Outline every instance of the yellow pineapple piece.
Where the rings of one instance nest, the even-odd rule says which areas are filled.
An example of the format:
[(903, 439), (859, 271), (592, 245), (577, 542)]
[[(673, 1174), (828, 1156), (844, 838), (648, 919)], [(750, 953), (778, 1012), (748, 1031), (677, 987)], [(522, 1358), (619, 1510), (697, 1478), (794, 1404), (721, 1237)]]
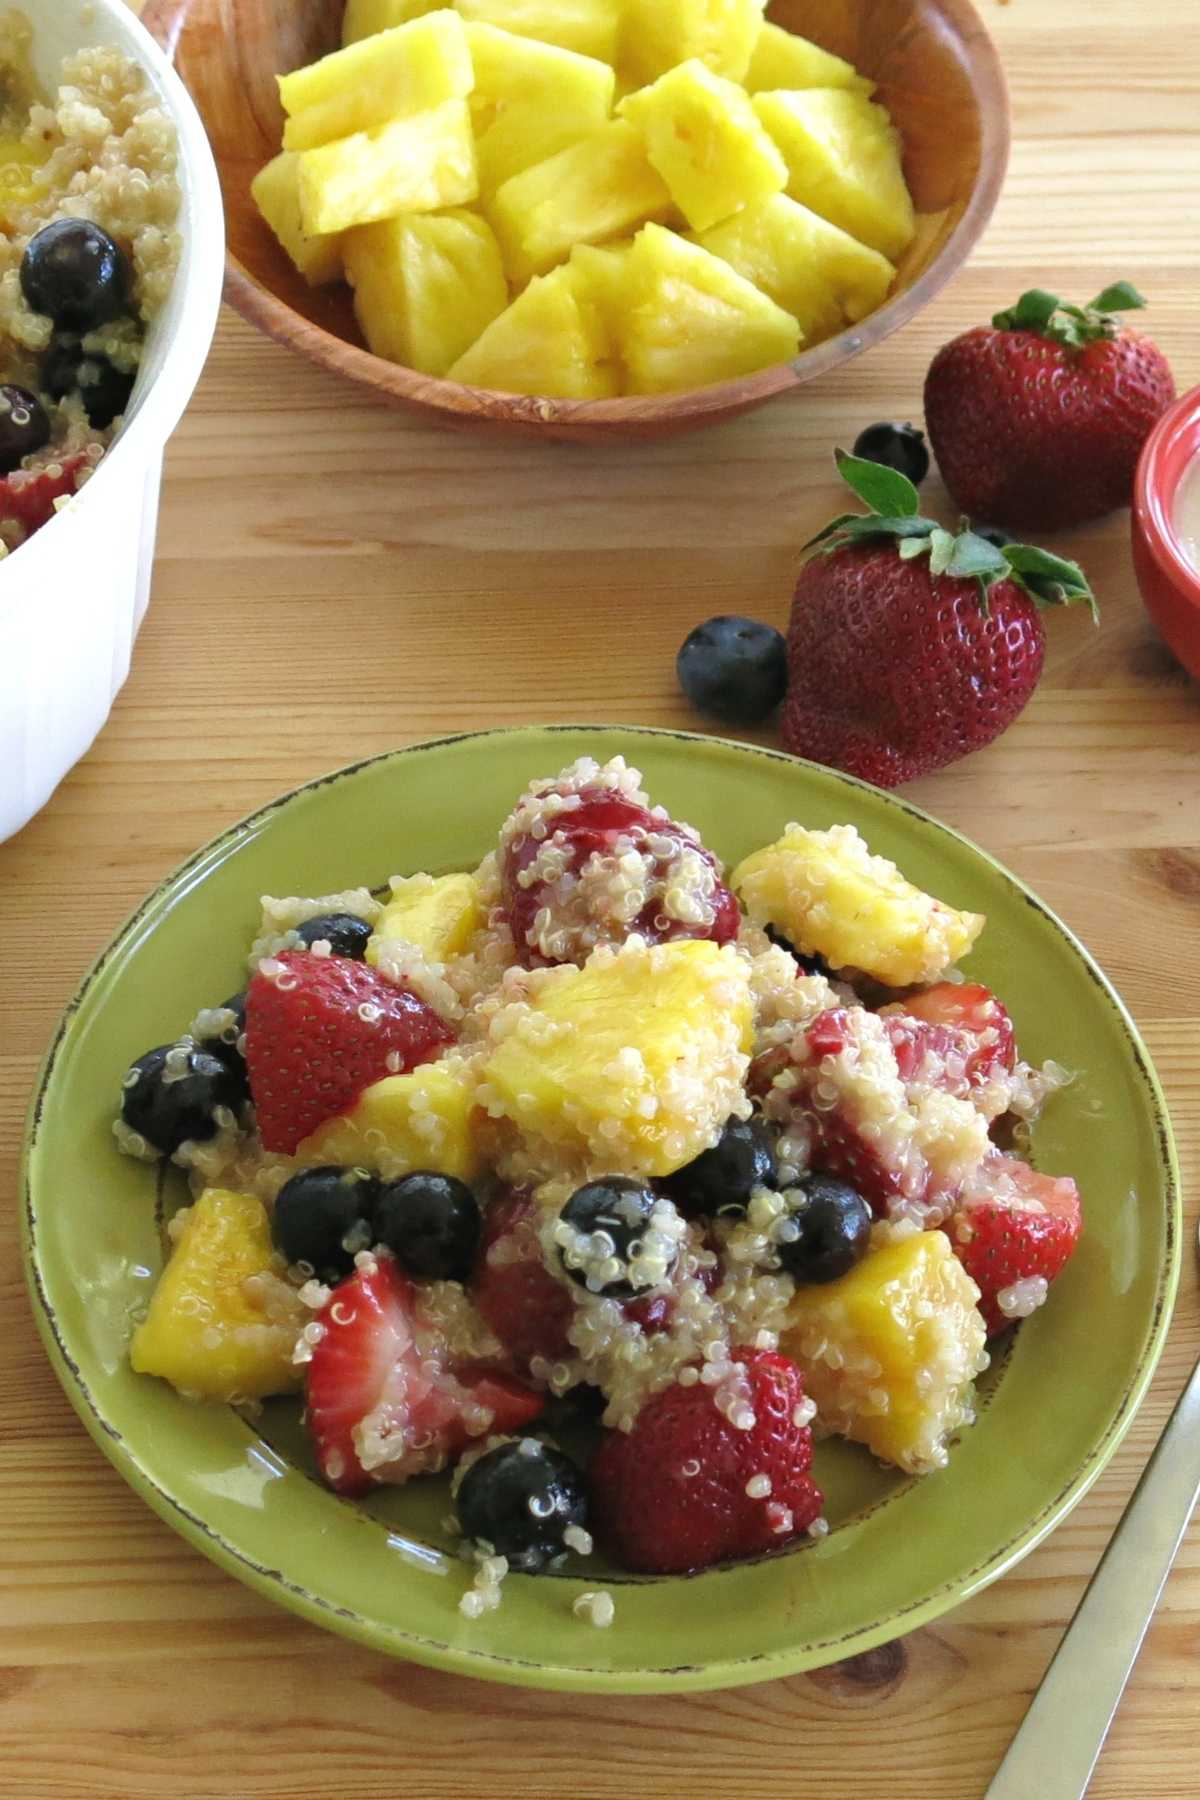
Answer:
[(376, 355), (440, 378), (508, 304), (508, 289), (498, 244), (487, 222), (480, 216), (463, 210), (442, 213), (412, 214), (361, 226), (344, 234), (345, 273), (354, 291), (356, 314), (368, 344)]
[(608, 120), (613, 104), (615, 76), (611, 66), (599, 60), (484, 24), (470, 24), (466, 29), (476, 76), (470, 103), (479, 163), (481, 194), (489, 196), (506, 181), (598, 129)]
[(789, 167), (788, 194), (895, 262), (915, 235), (914, 210), (901, 167), (901, 142), (885, 110), (859, 93), (838, 89), (760, 92), (752, 102), (761, 121), (781, 151)]
[(896, 272), (888, 260), (785, 194), (771, 194), (700, 235), (697, 241), (711, 253), (720, 257), (798, 320), (806, 345), (811, 346), (877, 310), (887, 296)]
[(392, 894), (366, 948), (366, 961), (378, 967), (381, 946), (396, 939), (418, 947), (430, 960), (442, 962), (465, 951), (474, 933), (485, 923), (486, 917), (477, 877), (470, 873), (456, 873), (436, 878), (423, 874), (392, 883)]
[(574, 273), (577, 285), (576, 291), (598, 310), (606, 332), (612, 342), (615, 356), (622, 327), (622, 319), (628, 303), (628, 269), (633, 239), (600, 246), (579, 244), (572, 251), (569, 266)]
[(296, 1157), (301, 1166), (363, 1167), (390, 1181), (418, 1169), (437, 1171), (470, 1182), (481, 1172), (482, 1160), (475, 1129), (476, 1083), (466, 1068), (451, 1058), (382, 1080), (365, 1089), (349, 1112), (326, 1122), (297, 1146)]
[(423, 212), (464, 205), (478, 197), (478, 177), (469, 110), (465, 100), (450, 100), (426, 112), (396, 121), (373, 132), (357, 134), (299, 155), (298, 176), (301, 223), (309, 235), (329, 234), (408, 212)]
[(626, 0), (621, 37), (620, 67), (633, 85), (646, 85), (682, 62), (697, 57), (716, 73), (739, 83), (745, 74), (762, 25), (765, 0)]
[(619, 391), (618, 358), (603, 316), (570, 265), (542, 277), (535, 277), (449, 371), (450, 378), (473, 386), (506, 392), (553, 398), (597, 399), (612, 397)]
[(612, 65), (616, 61), (622, 0), (455, 0), (459, 12), (467, 21), (487, 24), (513, 34), (545, 42)]
[(873, 854), (852, 825), (842, 825), (817, 832), (792, 823), (777, 842), (749, 856), (735, 870), (730, 881), (754, 923), (774, 925), (802, 953), (821, 956), (833, 969), (855, 968), (890, 986), (901, 987), (934, 981), (971, 948), (985, 925), (985, 916), (958, 910), (912, 886), (891, 862)]
[(489, 209), (511, 278), (518, 284), (566, 259), (575, 244), (614, 238), (670, 207), (669, 191), (648, 161), (642, 137), (628, 121), (614, 119), (583, 139), (505, 182), (495, 195)]
[(348, 45), (446, 7), (446, 0), (347, 0), (343, 26), (343, 44)]
[(507, 1118), (519, 1131), (525, 1152), (546, 1170), (561, 1174), (563, 1161), (599, 1172), (661, 1176), (678, 1169), (715, 1142), (731, 1112), (744, 1107), (743, 1082), (753, 1027), (748, 965), (730, 948), (699, 940), (676, 941), (650, 948), (634, 939), (618, 949), (598, 949), (583, 967), (563, 966), (542, 972), (531, 983), (530, 1000), (505, 1008), (493, 1021), (480, 1098), (494, 1116)]
[(947, 1463), (947, 1438), (973, 1420), (972, 1381), (987, 1365), (984, 1324), (976, 1304), (979, 1290), (962, 1267), (944, 1233), (935, 1230), (877, 1241), (850, 1273), (829, 1284), (797, 1288), (779, 1346), (804, 1372), (806, 1390), (818, 1408), (817, 1429), (863, 1442), (878, 1457), (916, 1475), (929, 1472)]
[(282, 1261), (273, 1251), (268, 1214), (258, 1197), (209, 1188), (186, 1213), (176, 1245), (154, 1292), (145, 1320), (136, 1329), (131, 1346), (131, 1364), (136, 1373), (160, 1376), (185, 1394), (215, 1401), (255, 1399), (290, 1391), (301, 1383), (291, 1360), (297, 1337), (310, 1316), (292, 1288), (281, 1277)]
[(10, 230), (21, 211), (29, 206), (44, 193), (44, 185), (38, 178), (47, 156), (43, 150), (29, 146), (20, 137), (0, 135), (0, 229)]
[(301, 222), (298, 182), (298, 154), (284, 151), (262, 169), (251, 184), (252, 196), (261, 214), (298, 270), (310, 285), (316, 287), (340, 278), (343, 271), (342, 251), (344, 233), (309, 237)]
[(653, 223), (637, 235), (628, 263), (628, 305), (620, 345), (633, 393), (656, 393), (686, 390), (737, 377), (795, 356), (801, 340), (797, 321), (716, 256)]
[(765, 22), (757, 38), (744, 79), (744, 86), (751, 95), (766, 90), (820, 88), (843, 88), (870, 96), (875, 84), (857, 72), (852, 64), (800, 36)]
[(622, 101), (619, 111), (642, 133), (649, 161), (662, 177), (672, 198), (694, 230), (703, 231), (756, 200), (784, 189), (788, 178), (787, 165), (757, 117), (745, 92), (733, 83), (712, 73), (703, 62), (692, 58)]
[(457, 13), (445, 8), (335, 52), (316, 63), (278, 79), (280, 95), (287, 117), (283, 137), (284, 150), (306, 151), (362, 131), (371, 131), (396, 119), (427, 111), (447, 101), (464, 98), (474, 87), (474, 72), (465, 29)]

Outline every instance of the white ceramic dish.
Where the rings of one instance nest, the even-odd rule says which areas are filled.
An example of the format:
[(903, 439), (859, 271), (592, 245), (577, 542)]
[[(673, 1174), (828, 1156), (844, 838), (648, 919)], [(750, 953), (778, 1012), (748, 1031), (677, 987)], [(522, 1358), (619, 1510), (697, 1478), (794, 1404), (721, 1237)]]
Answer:
[(142, 65), (173, 119), (179, 140), (182, 189), (183, 259), (168, 303), (152, 327), (128, 419), (120, 437), (85, 487), (55, 519), (0, 565), (0, 841), (16, 832), (43, 804), (95, 739), (128, 672), (132, 647), (149, 599), (163, 450), (194, 390), (210, 348), (220, 302), (224, 255), (223, 207), (218, 178), (205, 132), (190, 98), (164, 56), (121, 0), (22, 0), (35, 24), (35, 64), (42, 87), (54, 88), (64, 56), (90, 44), (114, 44)]

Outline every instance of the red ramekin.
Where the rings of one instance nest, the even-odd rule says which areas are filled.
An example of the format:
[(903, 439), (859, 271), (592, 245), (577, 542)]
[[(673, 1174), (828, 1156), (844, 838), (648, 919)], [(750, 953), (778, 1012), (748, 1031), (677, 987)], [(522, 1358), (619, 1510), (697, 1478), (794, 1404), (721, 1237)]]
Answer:
[(1173, 521), (1177, 493), (1185, 471), (1200, 454), (1200, 387), (1182, 396), (1158, 422), (1144, 446), (1136, 472), (1131, 522), (1133, 555), (1138, 584), (1148, 612), (1176, 656), (1194, 678), (1200, 679), (1200, 574), (1187, 559)]

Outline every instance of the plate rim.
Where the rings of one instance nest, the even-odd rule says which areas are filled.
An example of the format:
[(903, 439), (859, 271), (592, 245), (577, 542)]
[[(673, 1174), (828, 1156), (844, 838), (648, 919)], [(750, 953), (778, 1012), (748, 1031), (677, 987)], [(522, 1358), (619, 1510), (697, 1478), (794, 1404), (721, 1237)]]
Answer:
[[(672, 728), (619, 723), (558, 722), (485, 728), (423, 739), (359, 759), (295, 785), (219, 832), (164, 875), (118, 927), (84, 973), (58, 1019), (35, 1078), (23, 1131), (18, 1172), (22, 1264), (36, 1327), (56, 1377), (93, 1441), (132, 1489), (158, 1516), (218, 1566), (278, 1605), (377, 1652), (454, 1674), (513, 1686), (574, 1693), (645, 1694), (723, 1689), (798, 1674), (876, 1647), (944, 1615), (1008, 1572), (1047, 1537), (1087, 1493), (1122, 1443), (1154, 1375), (1170, 1328), (1181, 1271), (1183, 1227), (1180, 1168), (1168, 1107), (1152, 1057), (1121, 995), (1071, 928), (1002, 862), (971, 839), (897, 793), (771, 747)], [(141, 923), (167, 890), (223, 859), (248, 833), (259, 834), (274, 814), (308, 793), (339, 784), (368, 768), (482, 739), (536, 739), (591, 732), (673, 741), (811, 772), (866, 795), (960, 845), (1008, 882), (1065, 942), (1115, 1014), (1152, 1112), (1166, 1236), (1150, 1324), (1138, 1365), (1123, 1390), (1107, 1429), (1071, 1477), (1024, 1528), (971, 1571), (840, 1637), (699, 1665), (609, 1669), (530, 1661), (434, 1640), (340, 1606), (251, 1557), (188, 1508), (142, 1464), (128, 1440), (107, 1421), (62, 1336), (42, 1278), (32, 1169), (45, 1102), (64, 1043), (90, 991), (110, 962), (136, 939)], [(737, 1564), (714, 1573), (737, 1576)]]

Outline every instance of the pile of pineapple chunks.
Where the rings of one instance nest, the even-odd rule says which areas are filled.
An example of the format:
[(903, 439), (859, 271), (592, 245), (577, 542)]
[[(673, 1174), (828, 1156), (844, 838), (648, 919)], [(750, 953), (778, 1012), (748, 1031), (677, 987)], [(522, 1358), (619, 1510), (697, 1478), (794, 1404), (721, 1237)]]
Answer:
[(913, 205), (901, 169), (899, 138), (867, 81), (845, 60), (762, 19), (767, 0), (453, 0), (348, 0), (343, 49), (278, 80), (286, 120), (282, 151), (253, 181), (254, 201), (301, 273), (314, 287), (346, 277), (365, 339), (375, 354), (423, 373), (512, 394), (585, 400), (692, 390), (788, 360), (880, 307), (914, 233)]

